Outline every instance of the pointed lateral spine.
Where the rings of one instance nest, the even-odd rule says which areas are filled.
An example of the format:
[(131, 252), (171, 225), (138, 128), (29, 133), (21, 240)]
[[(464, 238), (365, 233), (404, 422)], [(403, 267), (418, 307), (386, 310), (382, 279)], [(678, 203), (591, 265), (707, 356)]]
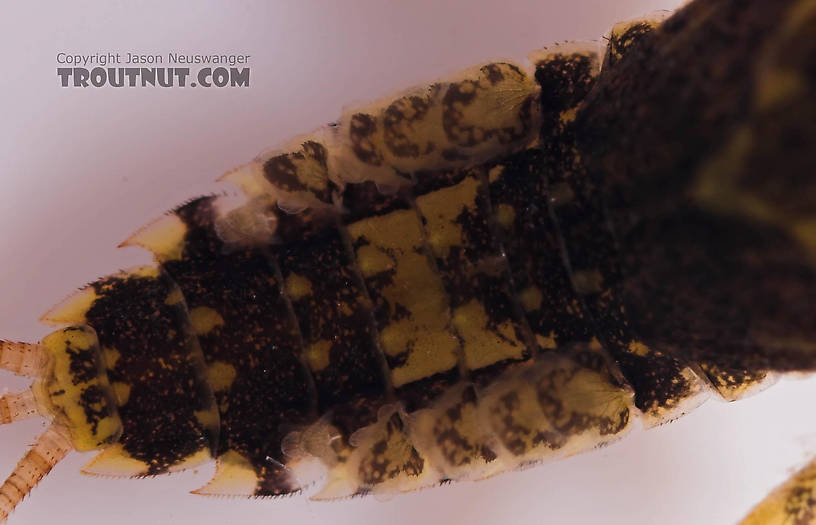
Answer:
[[(279, 467), (284, 460), (274, 442), (283, 438), (281, 427), (288, 424), (299, 425), (314, 418), (314, 381), (303, 362), (302, 339), (283, 290), (283, 282), (276, 264), (263, 247), (244, 247), (227, 251), (216, 230), (221, 197), (203, 197), (181, 205), (169, 213), (182, 227), (175, 229), (156, 223), (155, 230), (146, 232), (154, 242), (142, 245), (153, 252), (165, 271), (176, 281), (190, 310), (194, 328), (208, 364), (208, 380), (215, 393), (221, 416), (221, 430), (216, 475), (207, 485), (198, 490), (198, 494), (262, 495), (278, 495), (299, 490), (299, 484)], [(168, 236), (175, 237), (180, 256), (171, 260), (165, 257)]]

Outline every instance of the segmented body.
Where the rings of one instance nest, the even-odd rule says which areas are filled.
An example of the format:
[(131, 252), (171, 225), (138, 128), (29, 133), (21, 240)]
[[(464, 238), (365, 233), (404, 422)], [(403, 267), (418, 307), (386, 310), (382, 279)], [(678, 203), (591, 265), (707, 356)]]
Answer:
[[(528, 105), (513, 103), (514, 126), (482, 129), (477, 135), (498, 140), (507, 156), (477, 153), (457, 166), (479, 142), (467, 124), (446, 129), (468, 152), (426, 145), (425, 151), (448, 153), (416, 165), (438, 169), (412, 173), (410, 186), (397, 178), (402, 170), (372, 172), (371, 179), (334, 181), (340, 198), (321, 188), (313, 194), (324, 204), (335, 199), (346, 212), (338, 215), (312, 202), (300, 202), (269, 156), (263, 158), (264, 179), (277, 185), (280, 210), (245, 182), (251, 205), (223, 215), (211, 197), (193, 201), (130, 239), (153, 250), (164, 268), (104, 279), (48, 316), (55, 321), (88, 323), (98, 333), (125, 430), (122, 438), (87, 467), (90, 472), (131, 475), (153, 474), (199, 464), (211, 448), (220, 459), (218, 475), (201, 493), (279, 495), (301, 488), (296, 464), (315, 457), (330, 469), (326, 497), (417, 488), (444, 480), (480, 476), (596, 446), (624, 433), (637, 405), (650, 424), (672, 418), (699, 401), (705, 380), (690, 365), (699, 365), (727, 397), (755, 383), (756, 369), (716, 371), (717, 362), (686, 363), (649, 347), (630, 333), (611, 285), (617, 277), (613, 245), (581, 179), (574, 174), (572, 116), (592, 83), (595, 56), (571, 50), (543, 55), (536, 76), (552, 99), (544, 105), (541, 145), (529, 149), (526, 128), (539, 128)], [(350, 117), (338, 128), (361, 131), (350, 136), (353, 163), (395, 166), (377, 157), (379, 143), (368, 136), (372, 119)], [(299, 157), (332, 174), (332, 150), (308, 143)], [(492, 63), (481, 70), (479, 81), (494, 85), (522, 69)], [(139, 362), (143, 346), (167, 348), (167, 360)], [(461, 93), (466, 81), (452, 86), (438, 100), (444, 109), (449, 92)], [(273, 244), (257, 247), (268, 233), (276, 235)], [(402, 151), (406, 144), (387, 144), (390, 151)], [(366, 167), (353, 166), (353, 173), (369, 173)], [(143, 376), (140, 366), (157, 370)], [(160, 414), (167, 425), (152, 424)]]
[[(329, 469), (327, 487), (316, 497), (333, 498), (374, 491), (407, 490), (462, 477), (479, 477), (606, 442), (630, 427), (630, 393), (608, 358), (569, 283), (548, 207), (536, 204), (546, 190), (542, 150), (525, 150), (538, 129), (538, 89), (530, 75), (511, 63), (492, 63), (467, 72), (455, 80), (349, 115), (325, 138), (301, 139), (302, 149), (267, 155), (233, 174), (252, 200), (234, 210), (219, 211), (217, 198), (195, 199), (126, 240), (154, 251), (162, 267), (108, 277), (76, 294), (44, 317), (58, 323), (86, 323), (97, 331), (124, 428), (122, 437), (85, 468), (93, 474), (153, 475), (198, 464), (213, 452), (220, 462), (215, 479), (198, 492), (212, 494), (282, 495), (303, 488), (297, 464), (317, 459)], [(551, 104), (560, 113), (575, 111), (598, 69), (597, 50), (545, 52), (538, 66), (541, 77), (553, 76), (581, 90)], [(484, 166), (484, 159), (515, 148), (519, 154)], [(530, 226), (530, 245), (501, 243), (497, 236), (521, 240)]]

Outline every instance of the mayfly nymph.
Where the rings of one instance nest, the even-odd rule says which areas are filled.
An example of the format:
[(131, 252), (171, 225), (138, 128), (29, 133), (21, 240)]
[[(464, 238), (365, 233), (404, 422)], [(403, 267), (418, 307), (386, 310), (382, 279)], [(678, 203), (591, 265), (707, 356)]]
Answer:
[[(637, 419), (647, 427), (669, 421), (698, 406), (712, 392), (731, 401), (768, 385), (780, 374), (816, 368), (816, 155), (816, 4), (811, 0), (755, 1), (696, 0), (668, 18), (655, 16), (615, 25), (603, 50), (596, 44), (562, 44), (531, 53), (528, 66), (508, 61), (487, 62), (437, 82), (346, 111), (336, 123), (267, 152), (222, 177), (241, 189), (241, 200), (218, 194), (187, 201), (133, 234), (122, 244), (147, 248), (157, 262), (104, 277), (73, 294), (42, 317), (60, 328), (37, 343), (2, 342), (1, 368), (36, 379), (30, 389), (0, 397), (0, 421), (7, 423), (38, 414), (53, 420), (0, 489), (0, 515), (4, 520), (38, 481), (70, 451), (100, 450), (83, 472), (106, 476), (135, 477), (177, 472), (216, 458), (216, 475), (197, 495), (282, 496), (316, 485), (312, 499), (327, 500), (367, 494), (393, 494), (463, 479), (478, 479), (604, 445), (625, 435)], [(806, 469), (766, 500), (747, 519), (762, 524), (774, 517), (813, 520), (812, 473)]]

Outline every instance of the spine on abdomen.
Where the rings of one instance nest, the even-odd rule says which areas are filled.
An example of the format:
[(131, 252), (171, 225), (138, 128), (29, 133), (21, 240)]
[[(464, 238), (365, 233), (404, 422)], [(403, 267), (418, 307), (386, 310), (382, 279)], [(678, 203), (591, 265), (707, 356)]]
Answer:
[(206, 373), (204, 358), (189, 317), (182, 292), (167, 273), (156, 267), (143, 267), (104, 278), (75, 293), (44, 316), (43, 321), (61, 324), (88, 324), (96, 331), (122, 423), (123, 433), (116, 443), (106, 448), (83, 469), (85, 473), (110, 476), (148, 476), (195, 466), (210, 458), (216, 449), (219, 431), (219, 414)]
[(299, 489), (284, 465), (280, 445), (286, 431), (284, 423), (295, 426), (312, 421), (316, 412), (315, 386), (303, 359), (301, 335), (289, 303), (282, 293), (283, 283), (275, 264), (262, 249), (225, 251), (223, 242), (215, 235), (213, 198), (203, 198), (176, 209), (167, 219), (185, 233), (177, 250), (156, 254), (163, 268), (176, 280), (184, 294), (194, 329), (206, 357), (209, 381), (215, 393), (221, 420), (217, 477), (197, 492), (204, 494), (243, 494), (250, 492), (268, 495), (283, 494)]

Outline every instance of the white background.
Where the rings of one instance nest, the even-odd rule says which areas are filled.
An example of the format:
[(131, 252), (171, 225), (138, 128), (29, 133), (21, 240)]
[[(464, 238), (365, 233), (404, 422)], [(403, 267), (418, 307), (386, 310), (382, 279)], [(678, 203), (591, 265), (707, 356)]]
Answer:
[[(351, 2), (255, 2), (71, 2), (3, 2), (0, 15), (0, 337), (35, 341), (49, 331), (36, 318), (76, 287), (112, 271), (149, 261), (147, 254), (135, 248), (113, 248), (133, 230), (182, 200), (219, 189), (211, 180), (270, 146), (334, 120), (344, 105), (378, 97), (488, 59), (523, 59), (529, 51), (558, 40), (598, 38), (617, 20), (677, 6), (680, 0), (555, 0)], [(274, 500), (211, 499), (186, 494), (210, 478), (212, 465), (183, 474), (143, 480), (92, 479), (77, 473), (90, 456), (73, 453), (54, 470), (13, 515), (12, 524), (115, 522), (119, 524), (390, 523), (730, 523), (816, 451), (816, 421), (811, 417), (816, 381), (783, 382), (759, 396), (734, 404), (711, 401), (690, 416), (655, 430), (639, 432), (606, 449), (476, 483), (461, 483), (381, 501), (369, 498), (333, 503), (310, 503), (303, 496)], [(87, 53), (101, 51), (153, 53), (242, 53), (252, 55), (250, 89), (65, 89), (58, 87), (56, 53)], [(45, 424), (35, 419), (0, 429), (0, 478), (8, 472)], [(20, 389), (26, 382), (2, 373), (0, 388)]]

